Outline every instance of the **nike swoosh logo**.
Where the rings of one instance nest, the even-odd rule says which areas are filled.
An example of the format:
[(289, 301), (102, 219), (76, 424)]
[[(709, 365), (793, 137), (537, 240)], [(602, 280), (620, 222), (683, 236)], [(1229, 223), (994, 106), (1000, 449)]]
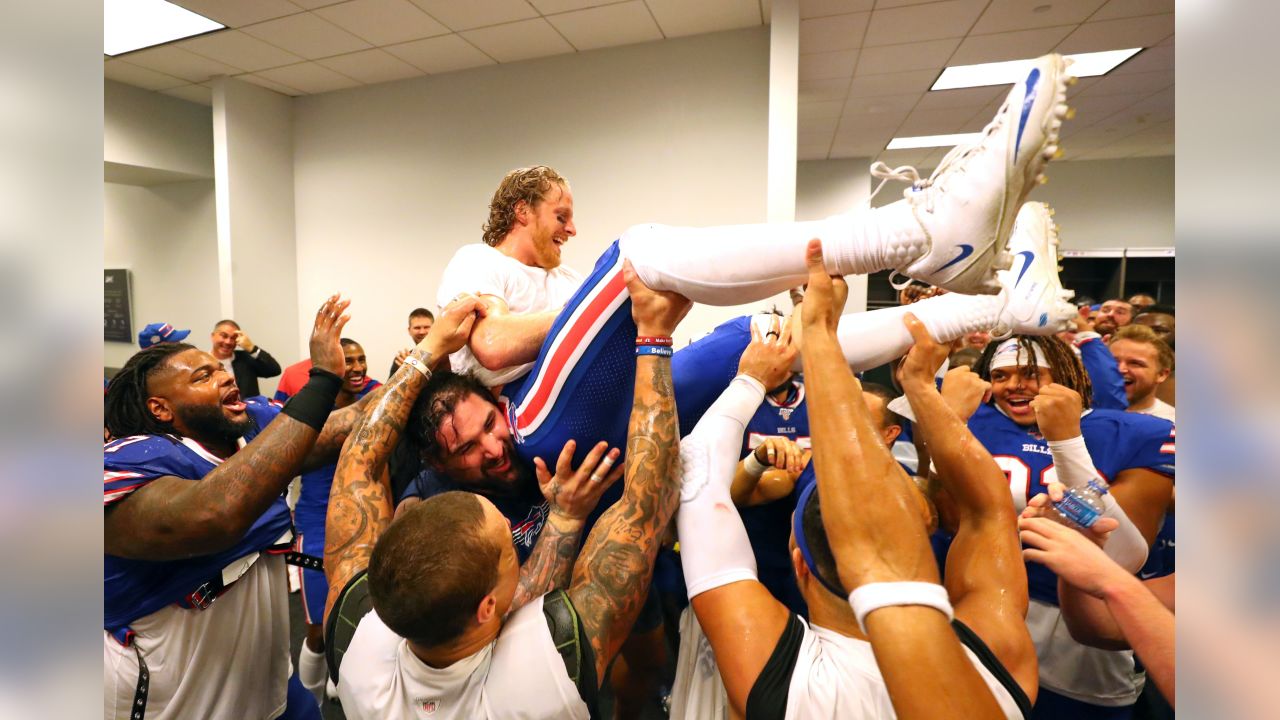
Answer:
[(1022, 251), (1016, 254), (1021, 257), (1025, 257), (1025, 261), (1017, 276), (1015, 283), (1015, 287), (1017, 287), (1023, 277), (1034, 259), (1034, 253), (1031, 251)]
[(966, 244), (959, 245), (960, 250), (960, 254), (955, 258), (939, 268), (939, 271), (944, 270), (947, 268), (960, 262), (972, 254), (974, 250), (973, 246)]
[(1039, 68), (1033, 68), (1026, 80), (1024, 99), (1015, 146), (1015, 160), (1017, 157), (1021, 140), (1033, 105), (1036, 98), (1040, 73)]

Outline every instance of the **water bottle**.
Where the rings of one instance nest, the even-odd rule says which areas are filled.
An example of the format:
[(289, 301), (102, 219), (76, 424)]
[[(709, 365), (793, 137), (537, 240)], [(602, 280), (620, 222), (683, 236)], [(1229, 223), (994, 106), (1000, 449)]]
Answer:
[(1053, 504), (1058, 513), (1069, 523), (1084, 528), (1089, 528), (1102, 516), (1105, 509), (1101, 498), (1110, 491), (1107, 484), (1099, 478), (1093, 478), (1085, 486), (1066, 489), (1063, 499)]

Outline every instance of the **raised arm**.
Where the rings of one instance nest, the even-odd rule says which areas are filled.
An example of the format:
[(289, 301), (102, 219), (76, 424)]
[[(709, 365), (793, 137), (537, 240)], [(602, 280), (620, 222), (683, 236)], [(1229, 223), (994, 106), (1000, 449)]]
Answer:
[[(285, 412), (269, 424), (255, 439), (199, 480), (170, 477), (159, 477), (104, 512), (104, 550), (108, 554), (135, 559), (162, 561), (215, 553), (234, 545), (297, 475), (320, 434), (317, 428)], [(343, 313), (350, 303), (335, 295), (327, 299), (318, 311), (309, 343), (314, 366), (329, 376), (313, 377), (304, 390), (321, 402), (326, 396), (330, 407), (339, 389), (344, 363), (339, 337), (349, 317)]]
[(542, 345), (559, 311), (525, 314), (515, 314), (510, 311), (506, 302), (500, 298), (485, 294), (481, 299), (485, 306), (485, 317), (477, 322), (469, 342), (469, 347), (479, 363), (488, 370), (495, 371), (536, 360)]
[(336, 467), (326, 518), (325, 569), (330, 589), (325, 612), (326, 621), (334, 602), (352, 577), (367, 567), (375, 542), (392, 520), (394, 511), (387, 471), (387, 460), (399, 441), (414, 403), (429, 379), (432, 362), (463, 346), (474, 322), (480, 304), (474, 297), (459, 299), (443, 310), (429, 333), (406, 359), (406, 363), (388, 382), (368, 410), (356, 423), (344, 446)]
[[(597, 679), (606, 678), (606, 669), (628, 634), (649, 590), (655, 557), (664, 533), (679, 503), (678, 425), (669, 357), (645, 355), (637, 357), (633, 407), (629, 422), (623, 495), (596, 523), (586, 541), (575, 568), (569, 596), (580, 615), (586, 635), (595, 653)], [(676, 294), (655, 292), (642, 285), (628, 262), (625, 269), (639, 335), (669, 337), (690, 307), (690, 301)]]

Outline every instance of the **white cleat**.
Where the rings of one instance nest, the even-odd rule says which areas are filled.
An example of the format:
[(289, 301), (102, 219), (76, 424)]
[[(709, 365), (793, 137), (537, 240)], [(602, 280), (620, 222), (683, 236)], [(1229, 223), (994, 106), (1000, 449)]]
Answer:
[(1013, 268), (998, 272), (998, 278), (1007, 295), (1000, 322), (993, 332), (993, 336), (1007, 336), (1011, 334), (1052, 335), (1072, 328), (1077, 309), (1068, 301), (1075, 293), (1063, 288), (1058, 277), (1058, 231), (1051, 218), (1051, 211), (1045, 203), (1030, 202), (1023, 204), (1017, 216), (1009, 247), (1014, 259)]
[(1065, 100), (1068, 82), (1067, 61), (1055, 53), (1039, 58), (1025, 80), (1016, 83), (999, 111), (975, 143), (952, 148), (930, 178), (921, 181), (913, 169), (873, 169), (873, 174), (916, 181), (904, 193), (915, 219), (930, 243), (926, 252), (905, 265), (898, 267), (896, 272), (951, 291), (968, 294), (997, 294), (1002, 288), (995, 272), (1010, 269), (1013, 258), (1006, 250), (1016, 216), (1032, 187), (1043, 180), (1042, 168), (1058, 151), (1059, 128), (1068, 111)]

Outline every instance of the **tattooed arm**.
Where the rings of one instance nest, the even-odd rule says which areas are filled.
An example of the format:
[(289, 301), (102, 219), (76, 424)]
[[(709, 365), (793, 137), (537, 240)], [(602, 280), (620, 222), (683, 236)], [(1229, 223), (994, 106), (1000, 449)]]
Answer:
[(355, 427), (356, 423), (374, 403), (378, 401), (387, 388), (385, 384), (346, 407), (334, 411), (330, 414), (311, 451), (304, 460), (302, 470), (304, 472), (330, 464), (337, 460), (346, 440)]
[(527, 561), (522, 565), (516, 590), (509, 613), (519, 609), (529, 602), (555, 589), (567, 587), (570, 580), (582, 530), (587, 517), (595, 507), (604, 491), (622, 476), (623, 467), (611, 469), (621, 453), (616, 449), (610, 450), (605, 442), (599, 442), (588, 454), (577, 471), (572, 468), (571, 462), (577, 443), (570, 439), (561, 451), (553, 477), (542, 458), (535, 458), (535, 469), (540, 488), (550, 507), (548, 518)]
[[(605, 671), (631, 629), (648, 592), (657, 550), (679, 503), (678, 426), (669, 358), (649, 355), (637, 357), (633, 407), (629, 423), (625, 470), (625, 489), (622, 498), (603, 514), (589, 535), (576, 567), (569, 595), (579, 613), (585, 633), (594, 650), (597, 678), (604, 680)], [(624, 269), (633, 303), (633, 314), (640, 335), (669, 336), (690, 307), (689, 301), (678, 294), (653, 292), (641, 283), (628, 262)]]
[[(355, 424), (346, 440), (335, 471), (326, 518), (325, 569), (330, 589), (325, 612), (326, 619), (339, 594), (353, 576), (366, 568), (377, 539), (391, 522), (394, 510), (389, 484), (387, 462), (403, 431), (413, 405), (429, 377), (412, 367), (405, 365), (389, 380), (368, 410)], [(426, 365), (461, 347), (469, 334), (475, 318), (477, 303), (474, 298), (465, 298), (452, 304), (444, 310), (430, 332), (410, 355)]]
[[(159, 477), (104, 512), (104, 549), (108, 554), (135, 559), (162, 561), (215, 553), (234, 545), (297, 475), (318, 437), (317, 430), (291, 417), (280, 415), (253, 440), (202, 478)], [(310, 341), (312, 364), (340, 375), (345, 367), (339, 337), (349, 317), (343, 314), (349, 304), (335, 295), (326, 300), (317, 314)]]

